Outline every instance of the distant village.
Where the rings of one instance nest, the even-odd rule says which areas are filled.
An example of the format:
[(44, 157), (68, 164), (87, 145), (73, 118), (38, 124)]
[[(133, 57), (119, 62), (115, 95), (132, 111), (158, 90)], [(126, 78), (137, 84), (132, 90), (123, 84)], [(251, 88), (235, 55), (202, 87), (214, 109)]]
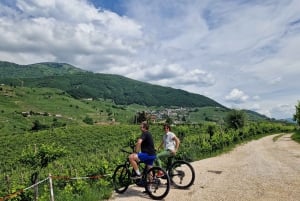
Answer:
[(153, 123), (162, 123), (169, 119), (170, 120), (175, 124), (179, 124), (187, 121), (187, 117), (189, 116), (189, 112), (190, 112), (196, 109), (189, 108), (185, 108), (182, 107), (178, 108), (169, 108), (158, 110), (148, 110), (141, 112), (138, 113), (137, 118), (143, 118)]

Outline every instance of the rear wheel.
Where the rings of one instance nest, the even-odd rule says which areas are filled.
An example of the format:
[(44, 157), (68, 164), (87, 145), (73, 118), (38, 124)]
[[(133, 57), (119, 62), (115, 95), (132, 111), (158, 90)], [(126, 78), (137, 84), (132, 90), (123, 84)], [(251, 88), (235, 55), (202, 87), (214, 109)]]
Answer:
[(191, 165), (191, 164), (185, 161), (184, 161), (178, 160), (180, 161), (176, 161), (173, 163), (168, 171), (168, 174), (170, 178), (172, 184), (176, 187), (182, 189), (188, 188), (194, 183), (195, 177), (195, 173), (194, 169)]
[[(146, 191), (152, 199), (157, 200), (158, 200), (162, 199), (168, 195), (170, 188), (170, 179), (166, 171), (159, 167), (152, 167), (147, 171), (146, 178), (146, 184), (145, 189)], [(161, 176), (161, 171), (163, 176)]]
[(114, 188), (117, 193), (124, 193), (127, 189), (130, 184), (131, 180), (130, 179), (130, 172), (125, 165), (119, 165), (115, 170), (113, 176), (113, 182)]

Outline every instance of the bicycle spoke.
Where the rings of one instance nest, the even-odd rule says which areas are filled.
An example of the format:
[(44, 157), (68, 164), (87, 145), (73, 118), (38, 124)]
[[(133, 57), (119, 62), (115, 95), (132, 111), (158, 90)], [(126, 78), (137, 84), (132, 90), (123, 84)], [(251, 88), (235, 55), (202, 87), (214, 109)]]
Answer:
[(169, 172), (170, 179), (173, 185), (179, 188), (187, 188), (193, 184), (195, 178), (195, 174), (194, 170), (190, 164), (184, 161), (176, 161), (172, 166)]

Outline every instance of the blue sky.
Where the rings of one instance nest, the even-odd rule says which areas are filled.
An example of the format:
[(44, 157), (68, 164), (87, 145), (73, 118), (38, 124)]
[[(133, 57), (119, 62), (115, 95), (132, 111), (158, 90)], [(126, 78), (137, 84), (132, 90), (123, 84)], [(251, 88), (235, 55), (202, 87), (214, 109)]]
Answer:
[(290, 118), (295, 112), (295, 107), (300, 99), (299, 87), (300, 63), (299, 51), (300, 43), (300, 0), (266, 0), (262, 1), (230, 0), (226, 1), (214, 0), (72, 0), (65, 1), (55, 0), (0, 0), (0, 59), (20, 64), (29, 64), (48, 61), (57, 62), (65, 62), (89, 71), (122, 75), (134, 79), (150, 83), (177, 88), (207, 96), (228, 107), (239, 109), (250, 109), (274, 118)]

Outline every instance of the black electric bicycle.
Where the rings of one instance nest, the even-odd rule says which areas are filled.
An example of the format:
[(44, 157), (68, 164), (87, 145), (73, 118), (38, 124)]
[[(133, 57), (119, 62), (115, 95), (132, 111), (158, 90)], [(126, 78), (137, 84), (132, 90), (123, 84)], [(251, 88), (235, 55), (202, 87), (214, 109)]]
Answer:
[[(165, 169), (167, 172), (170, 179), (172, 185), (177, 188), (182, 189), (186, 189), (193, 185), (195, 180), (195, 173), (194, 169), (190, 163), (184, 160), (176, 158), (178, 157), (176, 156), (169, 156), (167, 160), (165, 167), (167, 167)], [(179, 140), (180, 138), (181, 144), (183, 142), (185, 137), (185, 133), (183, 132), (179, 132), (178, 134)]]
[[(124, 193), (128, 189), (129, 185), (134, 184), (139, 185), (137, 186), (145, 187), (145, 190), (153, 200), (158, 200), (162, 199), (168, 195), (170, 188), (170, 180), (169, 176), (159, 177), (159, 172), (162, 171), (164, 175), (168, 175), (166, 171), (159, 167), (152, 167), (148, 169), (146, 164), (142, 162), (138, 163), (140, 169), (143, 169), (142, 173), (142, 177), (139, 179), (134, 179), (134, 180), (130, 177), (134, 171), (130, 164), (128, 157), (127, 156), (125, 162), (122, 164), (117, 166), (112, 177), (113, 181), (114, 188), (117, 193)], [(119, 151), (129, 154), (133, 152), (134, 148), (132, 147), (132, 152), (122, 149)]]
[(189, 186), (193, 185), (195, 178), (195, 173), (194, 169), (190, 163), (186, 161), (182, 160), (176, 160), (174, 156), (168, 157), (168, 158), (166, 166), (166, 171), (170, 179), (172, 185), (177, 188), (181, 189), (185, 189), (191, 187)]

